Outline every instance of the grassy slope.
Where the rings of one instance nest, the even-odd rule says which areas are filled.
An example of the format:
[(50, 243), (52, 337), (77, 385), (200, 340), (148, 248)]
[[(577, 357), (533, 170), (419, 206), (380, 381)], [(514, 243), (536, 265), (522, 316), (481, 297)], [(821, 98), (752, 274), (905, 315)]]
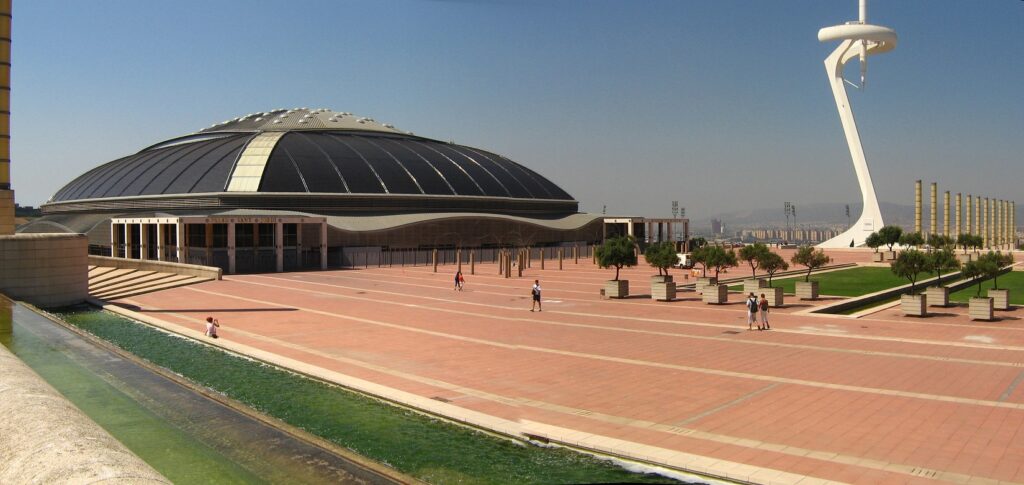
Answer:
[[(1000, 289), (1010, 289), (1010, 304), (1024, 305), (1024, 272), (1018, 271), (1014, 271), (998, 277), (998, 282)], [(951, 301), (967, 302), (970, 297), (976, 296), (978, 289), (978, 285), (976, 284), (969, 287), (951, 294), (950, 297)], [(993, 287), (993, 282), (989, 280), (981, 283), (982, 290), (980, 296), (986, 296), (986, 290)]]
[[(896, 276), (889, 268), (877, 267), (856, 267), (824, 273), (811, 275), (811, 280), (819, 281), (819, 293), (823, 295), (850, 296), (859, 296), (906, 284), (909, 284), (908, 280)], [(784, 292), (790, 294), (795, 293), (795, 281), (804, 281), (804, 275), (794, 278), (778, 279), (772, 281), (773, 286), (784, 288)], [(730, 287), (732, 289), (742, 290), (742, 285)], [(922, 280), (930, 275), (921, 275)], [(762, 273), (757, 277), (765, 277)]]

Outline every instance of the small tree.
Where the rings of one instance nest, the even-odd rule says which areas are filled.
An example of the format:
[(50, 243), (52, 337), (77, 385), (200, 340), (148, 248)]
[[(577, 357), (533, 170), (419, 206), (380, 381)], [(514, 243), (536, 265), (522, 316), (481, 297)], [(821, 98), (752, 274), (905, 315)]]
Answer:
[(754, 243), (754, 244), (742, 247), (738, 252), (739, 259), (746, 261), (750, 266), (752, 270), (752, 275), (756, 278), (756, 270), (759, 268), (760, 260), (767, 253), (771, 252), (769, 248), (763, 243)]
[(984, 243), (984, 237), (980, 235), (972, 235), (972, 241), (971, 246), (976, 252), (983, 247)]
[(707, 246), (707, 255), (705, 265), (715, 269), (715, 276), (716, 280), (723, 269), (737, 266), (738, 263), (735, 251), (730, 248), (727, 252), (722, 246)]
[(924, 244), (924, 237), (918, 232), (914, 232), (912, 233), (904, 233), (899, 237), (898, 241), (900, 245), (905, 246), (910, 246), (916, 248)]
[(962, 233), (957, 236), (956, 244), (962, 248), (965, 254), (967, 253), (967, 249), (973, 244), (973, 235), (965, 233)]
[(768, 283), (770, 288), (772, 285), (772, 279), (775, 273), (779, 271), (786, 271), (789, 267), (788, 263), (779, 254), (769, 251), (759, 259), (759, 267), (767, 273), (769, 277)]
[(689, 242), (688, 247), (691, 252), (697, 250), (695, 249), (701, 248), (707, 245), (706, 239), (702, 237), (697, 237), (693, 238), (690, 238), (688, 242)]
[(637, 259), (635, 249), (635, 244), (633, 238), (629, 236), (621, 236), (607, 239), (602, 245), (596, 248), (596, 256), (599, 267), (604, 268), (615, 267), (616, 271), (614, 280), (618, 280), (621, 267), (631, 267), (637, 264)]
[(1004, 254), (998, 251), (994, 252), (990, 251), (989, 252), (978, 257), (978, 261), (984, 262), (987, 269), (989, 266), (993, 266), (997, 269), (986, 277), (993, 278), (993, 289), (999, 289), (997, 279), (1003, 267), (1011, 265), (1014, 261), (1012, 253), (1008, 253)]
[(659, 269), (659, 275), (667, 275), (670, 268), (679, 263), (679, 258), (673, 243), (666, 241), (665, 242), (657, 243), (649, 246), (644, 254), (646, 260), (649, 265)]
[(695, 267), (698, 263), (701, 267), (702, 277), (706, 277), (707, 267), (707, 257), (709, 246), (701, 246), (691, 251), (690, 256), (691, 261)]
[(892, 225), (883, 227), (877, 232), (882, 239), (882, 243), (887, 245), (890, 252), (894, 244), (898, 243), (903, 232), (902, 228), (898, 226), (890, 226)]
[(805, 282), (809, 281), (809, 277), (812, 271), (826, 265), (832, 261), (830, 257), (822, 250), (816, 250), (811, 246), (803, 246), (798, 249), (796, 254), (791, 258), (791, 262), (795, 264), (802, 265), (808, 268), (807, 274), (805, 276)]
[(954, 247), (956, 242), (953, 238), (949, 236), (936, 234), (931, 234), (933, 235), (929, 235), (928, 243), (931, 247), (935, 249), (942, 249)]
[(928, 267), (937, 275), (936, 287), (941, 287), (941, 282), (942, 272), (949, 270), (958, 268), (961, 264), (956, 258), (952, 250), (948, 247), (944, 247), (940, 249), (932, 252), (928, 256)]
[(987, 279), (996, 277), (1000, 270), (999, 266), (991, 260), (986, 258), (980, 258), (977, 260), (968, 262), (964, 266), (963, 272), (963, 277), (977, 281), (978, 287), (976, 297), (981, 297), (982, 282)]
[(882, 238), (877, 232), (873, 232), (867, 237), (865, 241), (865, 245), (870, 248), (877, 252), (879, 247), (885, 243)]
[(898, 276), (906, 278), (911, 281), (911, 295), (915, 294), (915, 285), (919, 275), (928, 270), (929, 262), (926, 254), (916, 249), (910, 249), (901, 252), (891, 266), (892, 272)]

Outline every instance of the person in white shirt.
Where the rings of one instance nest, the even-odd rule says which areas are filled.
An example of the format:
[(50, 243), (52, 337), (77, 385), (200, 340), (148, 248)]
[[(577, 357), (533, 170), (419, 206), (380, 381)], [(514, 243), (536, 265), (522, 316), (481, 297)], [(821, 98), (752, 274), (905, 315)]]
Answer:
[(206, 330), (205, 335), (214, 338), (219, 338), (217, 334), (217, 329), (220, 325), (218, 320), (211, 317), (206, 317)]
[(536, 311), (542, 311), (541, 300), (541, 287), (539, 284), (539, 280), (535, 280), (535, 284), (533, 286), (531, 291), (532, 297), (531, 313), (536, 307)]

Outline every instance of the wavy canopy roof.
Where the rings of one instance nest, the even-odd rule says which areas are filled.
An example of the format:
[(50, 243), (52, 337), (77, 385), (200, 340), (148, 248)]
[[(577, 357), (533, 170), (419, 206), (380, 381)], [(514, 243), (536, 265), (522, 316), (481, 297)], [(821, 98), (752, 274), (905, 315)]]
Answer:
[(78, 177), (57, 192), (50, 202), (139, 196), (231, 192), (350, 194), (390, 194), (491, 197), (529, 199), (573, 200), (569, 194), (539, 174), (511, 160), (484, 150), (418, 137), (368, 119), (332, 111), (296, 109), (253, 114), (231, 120), (194, 134), (160, 143), (129, 156), (102, 165)]

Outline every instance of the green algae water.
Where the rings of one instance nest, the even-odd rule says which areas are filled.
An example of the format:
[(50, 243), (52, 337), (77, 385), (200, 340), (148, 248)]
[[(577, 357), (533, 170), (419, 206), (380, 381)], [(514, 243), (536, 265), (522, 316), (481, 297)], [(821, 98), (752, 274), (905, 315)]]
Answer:
[(188, 379), (250, 406), (262, 412), (424, 481), (441, 484), (450, 483), (678, 483), (672, 479), (656, 475), (632, 473), (612, 463), (566, 449), (525, 446), (395, 407), (323, 382), (307, 378), (149, 327), (111, 313), (88, 308), (62, 310), (59, 315), (67, 322)]
[(176, 484), (320, 483), (395, 483), (360, 465), (296, 438), (234, 409), (223, 405), (95, 344), (21, 305), (13, 305), (0, 297), (0, 341), (89, 417), (150, 465)]

